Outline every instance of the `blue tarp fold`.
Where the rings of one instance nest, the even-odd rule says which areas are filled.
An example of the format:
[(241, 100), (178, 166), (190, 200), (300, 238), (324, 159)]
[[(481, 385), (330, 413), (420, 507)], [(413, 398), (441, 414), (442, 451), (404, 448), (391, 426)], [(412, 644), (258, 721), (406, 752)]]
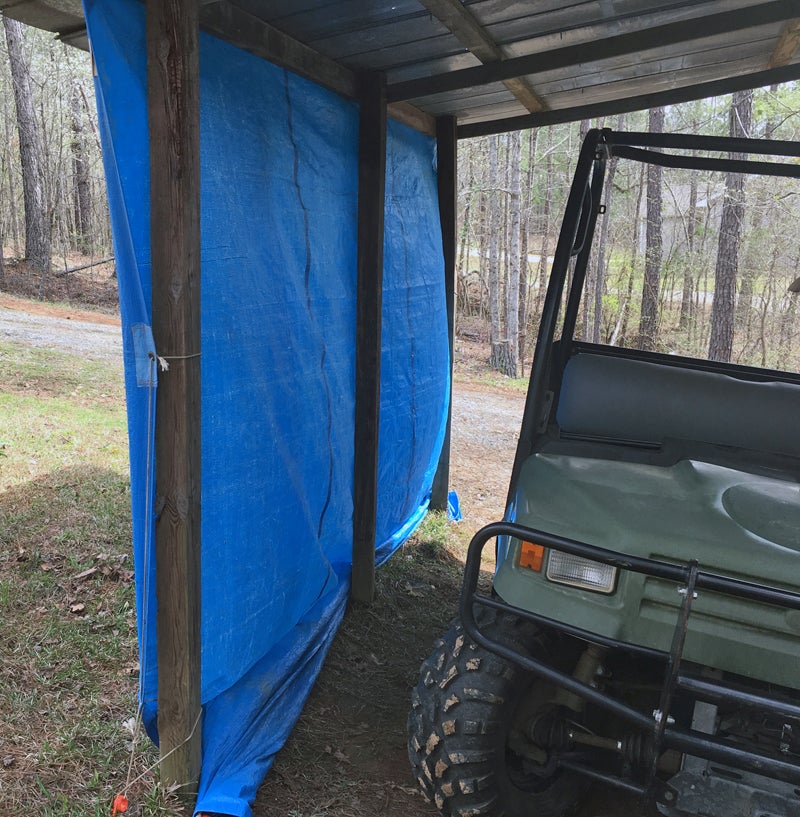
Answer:
[[(258, 785), (299, 714), (342, 616), (348, 592), (352, 540), (358, 107), (297, 76), (206, 35), (201, 35), (201, 232), (202, 640), (203, 766), (198, 809), (247, 816)], [(448, 396), (448, 355), (442, 258), (432, 140), (393, 122), (388, 127), (377, 561), (386, 560), (423, 517), (444, 432)], [(157, 682), (151, 480), (147, 457), (152, 430), (153, 389), (146, 378), (150, 311), (149, 202), (144, 7), (134, 0), (84, 0), (97, 74), (96, 84), (120, 289), (128, 405), (143, 716), (150, 735), (157, 736)]]

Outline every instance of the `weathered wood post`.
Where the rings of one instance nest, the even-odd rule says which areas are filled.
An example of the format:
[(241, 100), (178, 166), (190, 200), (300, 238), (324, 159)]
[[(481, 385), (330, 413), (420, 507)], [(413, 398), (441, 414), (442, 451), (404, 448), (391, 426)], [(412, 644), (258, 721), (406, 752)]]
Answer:
[(447, 424), (442, 450), (433, 483), (430, 504), (432, 510), (447, 511), (449, 480), (451, 436), (455, 298), (455, 274), (457, 231), (457, 150), (456, 117), (444, 116), (436, 119), (438, 189), (439, 207), (443, 246), (445, 292), (450, 356), (450, 366), (448, 374), (450, 382), (450, 400), (447, 411)]
[(371, 604), (374, 596), (375, 551), (377, 520), (377, 494), (380, 399), (384, 219), (385, 176), (386, 170), (386, 89), (384, 75), (376, 73), (366, 73), (361, 78), (359, 97), (360, 106), (359, 149), (356, 369), (354, 464), (353, 554), (351, 597), (358, 601)]
[(146, 0), (146, 16), (151, 192), (152, 322), (157, 353), (169, 362), (169, 370), (160, 373), (157, 395), (155, 527), (158, 660), (158, 724), (161, 758), (161, 779), (164, 786), (181, 785), (188, 801), (196, 794), (201, 762), (200, 645), (200, 208), (198, 3), (194, 0)]

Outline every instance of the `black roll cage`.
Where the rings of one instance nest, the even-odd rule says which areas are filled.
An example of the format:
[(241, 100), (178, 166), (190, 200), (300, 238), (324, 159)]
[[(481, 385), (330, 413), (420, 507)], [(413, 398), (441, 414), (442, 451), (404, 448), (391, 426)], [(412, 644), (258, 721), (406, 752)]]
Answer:
[[(464, 629), (473, 640), (486, 649), (520, 666), (537, 677), (609, 712), (652, 736), (655, 757), (665, 750), (671, 749), (800, 786), (800, 765), (777, 756), (747, 749), (742, 745), (700, 732), (682, 729), (670, 724), (670, 705), (675, 692), (681, 690), (700, 700), (729, 703), (792, 719), (800, 719), (800, 705), (786, 698), (769, 697), (747, 689), (681, 672), (681, 657), (693, 601), (700, 592), (707, 591), (800, 611), (800, 594), (772, 586), (740, 580), (701, 570), (696, 562), (682, 565), (624, 554), (512, 523), (500, 522), (485, 526), (473, 537), (468, 550), (459, 610)], [(497, 597), (478, 592), (482, 553), (487, 544), (497, 537), (510, 537), (539, 544), (547, 548), (674, 583), (684, 599), (677, 616), (671, 650), (666, 652), (600, 635), (509, 604)], [(653, 714), (646, 714), (542, 661), (524, 654), (486, 635), (478, 626), (475, 615), (476, 606), (497, 610), (547, 627), (583, 641), (626, 652), (663, 663), (665, 676), (658, 710)], [(598, 779), (634, 793), (659, 795), (659, 783), (655, 778), (655, 767), (644, 785), (570, 762), (564, 765), (591, 778)]]
[[(677, 564), (631, 556), (504, 521), (480, 529), (469, 546), (460, 603), (461, 620), (468, 635), (481, 646), (513, 662), (534, 675), (604, 709), (651, 736), (655, 757), (667, 748), (800, 786), (800, 764), (704, 733), (680, 728), (670, 722), (669, 711), (675, 692), (682, 691), (704, 701), (733, 704), (792, 719), (800, 719), (800, 705), (784, 697), (771, 697), (756, 691), (688, 674), (681, 669), (681, 658), (694, 598), (700, 592), (712, 592), (800, 611), (800, 594), (777, 587), (738, 580), (703, 570), (697, 563)], [(508, 507), (513, 501), (522, 464), (533, 451), (537, 436), (545, 431), (553, 396), (549, 391), (552, 366), (564, 366), (572, 349), (588, 345), (572, 342), (602, 194), (607, 161), (613, 156), (672, 167), (800, 178), (800, 164), (743, 159), (743, 154), (800, 158), (800, 142), (633, 132), (625, 133), (595, 129), (588, 132), (579, 155), (553, 263), (540, 325), (521, 430), (508, 495)], [(675, 583), (683, 596), (669, 653), (599, 635), (514, 606), (497, 597), (477, 592), (482, 553), (487, 543), (497, 537), (513, 537), (598, 562)], [(664, 676), (659, 709), (653, 714), (644, 713), (611, 696), (484, 634), (475, 621), (475, 607), (492, 608), (547, 627), (586, 642), (620, 650), (664, 663)], [(670, 797), (656, 777), (654, 762), (645, 785), (564, 759), (560, 765), (634, 793), (654, 797), (668, 806)], [(554, 343), (563, 290), (570, 279), (570, 289), (564, 311), (561, 341)], [(725, 368), (756, 379), (770, 375), (734, 365)], [(728, 158), (712, 158), (671, 151), (699, 151), (728, 153)], [(681, 359), (681, 365), (704, 365)]]
[[(745, 154), (800, 158), (800, 142), (675, 134), (656, 134), (644, 132), (618, 132), (608, 129), (593, 129), (588, 132), (580, 151), (555, 252), (540, 322), (521, 429), (508, 492), (507, 505), (512, 502), (522, 464), (532, 452), (534, 437), (547, 418), (550, 405), (547, 398), (549, 375), (556, 355), (565, 359), (557, 361), (564, 364), (569, 353), (577, 319), (597, 219), (601, 212), (601, 203), (607, 163), (612, 156), (674, 168), (708, 170), (796, 178), (800, 178), (800, 163), (754, 161), (741, 157)], [(553, 342), (558, 323), (562, 294), (569, 279), (570, 289), (563, 317), (562, 340), (556, 353)], [(700, 151), (726, 153), (729, 158), (716, 158), (668, 151)]]

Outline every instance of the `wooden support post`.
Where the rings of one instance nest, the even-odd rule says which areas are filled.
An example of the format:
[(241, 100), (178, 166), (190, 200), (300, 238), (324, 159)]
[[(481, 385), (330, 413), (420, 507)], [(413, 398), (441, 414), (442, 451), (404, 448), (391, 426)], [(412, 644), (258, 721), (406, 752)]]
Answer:
[(369, 73), (362, 76), (360, 92), (357, 295), (354, 473), (353, 550), (351, 597), (359, 602), (371, 603), (374, 596), (375, 553), (377, 520), (381, 349), (385, 178), (386, 168), (386, 110), (385, 79), (382, 74)]
[(194, 801), (201, 764), (200, 641), (200, 212), (198, 3), (194, 0), (147, 0), (148, 119), (150, 140), (152, 296), (153, 330), (157, 353), (168, 361), (169, 369), (160, 374), (157, 392), (155, 529), (158, 658), (158, 724), (161, 758), (161, 779), (164, 786), (180, 785), (187, 801)]
[(445, 289), (450, 358), (449, 378), (450, 384), (450, 395), (445, 436), (437, 470), (433, 482), (430, 505), (432, 510), (447, 511), (449, 480), (451, 436), (455, 305), (455, 275), (457, 232), (457, 153), (456, 118), (452, 116), (437, 117), (437, 158), (439, 207), (443, 246)]

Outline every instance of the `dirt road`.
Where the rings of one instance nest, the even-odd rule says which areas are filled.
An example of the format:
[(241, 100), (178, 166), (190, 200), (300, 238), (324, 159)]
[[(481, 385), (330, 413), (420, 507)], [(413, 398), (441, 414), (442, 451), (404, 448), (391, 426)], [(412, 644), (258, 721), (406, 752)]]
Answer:
[(93, 359), (122, 359), (121, 333), (118, 319), (103, 314), (69, 310), (42, 304), (35, 304), (6, 296), (0, 296), (0, 340), (19, 342), (35, 347), (73, 353)]
[(451, 459), (451, 487), (458, 492), (465, 524), (475, 531), (484, 525), (502, 519), (508, 486), (526, 396), (521, 392), (489, 387), (455, 380), (453, 391), (452, 452)]

